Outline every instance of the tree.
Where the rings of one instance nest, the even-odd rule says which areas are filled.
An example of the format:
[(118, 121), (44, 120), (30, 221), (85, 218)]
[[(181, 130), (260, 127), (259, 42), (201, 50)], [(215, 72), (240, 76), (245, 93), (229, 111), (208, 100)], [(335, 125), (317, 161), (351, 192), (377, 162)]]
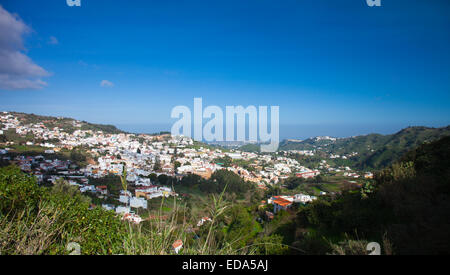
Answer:
[(73, 149), (70, 154), (70, 158), (74, 161), (77, 162), (82, 162), (86, 161), (86, 156), (82, 154), (79, 150)]
[(216, 184), (219, 191), (226, 189), (226, 193), (235, 193), (241, 197), (248, 191), (253, 189), (253, 185), (245, 181), (238, 175), (233, 172), (226, 170), (218, 170), (212, 174), (210, 181), (214, 184)]
[(166, 185), (168, 181), (169, 177), (167, 175), (163, 174), (162, 174), (158, 176), (158, 180), (161, 185)]
[(55, 181), (53, 187), (52, 185), (51, 192), (54, 193), (62, 193), (67, 195), (71, 197), (79, 196), (80, 200), (81, 201), (90, 204), (92, 200), (88, 197), (79, 195), (80, 193), (78, 187), (70, 185), (67, 181), (61, 178)]
[(230, 167), (232, 165), (233, 161), (231, 157), (227, 156), (226, 156), (222, 158), (216, 158), (215, 161), (217, 164), (223, 165), (221, 166), (225, 167)]
[(268, 187), (267, 191), (265, 191), (265, 197), (277, 196), (281, 194), (282, 193), (281, 190), (280, 186), (276, 185), (266, 185), (266, 187)]
[(201, 176), (194, 174), (189, 174), (185, 176), (181, 179), (181, 185), (189, 187), (192, 187), (199, 184), (203, 184), (205, 181)]
[(155, 173), (151, 173), (149, 176), (150, 179), (153, 183), (157, 181), (158, 179), (157, 175)]
[(291, 190), (295, 189), (296, 188), (302, 183), (305, 181), (301, 178), (295, 177), (289, 177), (284, 183), (286, 187), (287, 188)]
[(320, 183), (323, 182), (323, 179), (321, 175), (317, 175), (314, 179), (316, 183)]

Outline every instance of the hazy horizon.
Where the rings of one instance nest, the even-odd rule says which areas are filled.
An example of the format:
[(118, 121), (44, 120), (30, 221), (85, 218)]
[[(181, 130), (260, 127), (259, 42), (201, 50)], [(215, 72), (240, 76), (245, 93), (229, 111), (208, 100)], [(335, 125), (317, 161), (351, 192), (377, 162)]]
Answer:
[[(299, 139), (303, 140), (312, 137), (323, 136), (327, 136), (341, 138), (371, 134), (381, 134), (383, 135), (394, 134), (407, 127), (421, 126), (433, 128), (439, 128), (449, 126), (436, 124), (434, 125), (403, 125), (399, 124), (385, 125), (376, 124), (358, 125), (353, 125), (349, 124), (345, 125), (340, 125), (280, 125), (280, 140), (291, 139)], [(139, 125), (135, 124), (117, 124), (116, 127), (124, 131), (132, 133), (141, 133), (150, 134), (169, 131), (170, 133), (171, 124), (143, 124)]]

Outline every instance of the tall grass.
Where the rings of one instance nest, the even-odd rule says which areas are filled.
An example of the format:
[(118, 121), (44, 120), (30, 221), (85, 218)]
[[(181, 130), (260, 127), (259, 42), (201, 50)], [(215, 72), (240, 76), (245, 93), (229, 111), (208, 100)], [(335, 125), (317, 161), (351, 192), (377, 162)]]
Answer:
[(62, 234), (65, 234), (64, 229), (64, 223), (60, 224), (57, 223), (60, 214), (51, 206), (41, 201), (37, 214), (32, 214), (30, 209), (24, 209), (15, 214), (11, 217), (7, 215), (0, 217), (0, 254), (8, 254), (31, 255), (44, 254), (49, 251), (50, 247), (55, 245)]
[[(224, 191), (219, 195), (212, 195), (208, 203), (205, 207), (210, 215), (211, 221), (202, 226), (207, 226), (207, 234), (203, 237), (195, 238), (196, 234), (192, 230), (191, 224), (196, 220), (186, 221), (186, 208), (178, 204), (176, 199), (173, 203), (172, 211), (167, 220), (162, 218), (162, 210), (164, 203), (164, 198), (160, 206), (158, 218), (142, 225), (134, 225), (129, 223), (127, 227), (127, 235), (124, 241), (124, 253), (130, 255), (161, 255), (176, 254), (171, 245), (177, 240), (182, 240), (183, 247), (178, 254), (193, 255), (223, 255), (256, 254), (256, 248), (248, 250), (232, 248), (232, 243), (237, 242), (241, 238), (227, 242), (217, 240), (216, 235), (218, 228), (217, 220), (224, 212), (229, 207), (223, 199)], [(179, 219), (179, 215), (182, 215), (182, 223), (176, 223)]]
[(74, 243), (79, 243), (81, 250), (81, 254), (98, 254), (163, 255), (176, 254), (171, 244), (180, 239), (183, 243), (183, 247), (178, 254), (199, 255), (221, 255), (256, 254), (265, 249), (269, 245), (281, 245), (257, 240), (250, 245), (243, 244), (242, 247), (236, 248), (236, 244), (245, 239), (246, 235), (242, 234), (234, 239), (227, 239), (226, 235), (222, 234), (222, 218), (230, 204), (224, 200), (225, 189), (220, 195), (211, 195), (205, 203), (204, 208), (211, 221), (205, 223), (200, 227), (194, 228), (201, 217), (191, 217), (188, 207), (179, 204), (177, 199), (173, 199), (172, 211), (163, 219), (164, 197), (161, 202), (156, 219), (148, 219), (138, 225), (121, 220), (121, 216), (99, 207), (89, 210), (89, 203), (77, 192), (73, 193), (64, 186), (56, 186), (51, 190), (37, 185), (35, 180), (14, 167), (0, 168), (0, 254), (38, 255), (43, 254), (69, 254), (73, 251), (67, 249)]

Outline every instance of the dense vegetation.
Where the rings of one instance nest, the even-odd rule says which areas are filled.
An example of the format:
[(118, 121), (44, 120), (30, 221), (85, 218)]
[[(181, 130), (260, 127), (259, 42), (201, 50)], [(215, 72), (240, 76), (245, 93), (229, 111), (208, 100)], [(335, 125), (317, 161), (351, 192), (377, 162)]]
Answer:
[(360, 189), (346, 191), (335, 199), (323, 198), (309, 205), (299, 209), (295, 217), (284, 225), (285, 238), (289, 239), (294, 248), (291, 253), (312, 254), (334, 253), (339, 254), (365, 254), (365, 245), (370, 241), (376, 241), (383, 245), (384, 254), (447, 254), (450, 248), (450, 180), (450, 136), (438, 141), (420, 146), (419, 148), (406, 154), (402, 159), (389, 167), (377, 173), (374, 181), (368, 183)]
[(98, 208), (89, 211), (89, 203), (77, 192), (68, 192), (67, 188), (56, 187), (52, 189), (37, 186), (35, 179), (23, 173), (16, 167), (1, 168), (0, 177), (0, 254), (64, 254), (66, 245), (70, 242), (78, 242), (83, 248), (83, 253), (90, 254), (100, 253), (105, 254), (119, 253), (122, 249), (122, 240), (125, 235), (125, 225), (111, 213)]
[[(60, 180), (50, 188), (38, 186), (34, 177), (22, 173), (16, 166), (0, 167), (0, 254), (68, 254), (67, 246), (73, 242), (80, 244), (82, 254), (170, 254), (174, 253), (170, 245), (179, 238), (184, 242), (183, 254), (278, 254), (286, 252), (286, 247), (281, 244), (281, 236), (264, 234), (259, 223), (254, 220), (254, 207), (243, 207), (243, 205), (225, 201), (223, 192), (219, 194), (214, 193), (205, 198), (202, 210), (212, 220), (200, 228), (192, 229), (200, 217), (193, 216), (186, 204), (177, 200), (172, 200), (172, 206), (166, 217), (162, 217), (163, 206), (167, 205), (163, 200), (156, 220), (148, 219), (138, 226), (122, 221), (114, 212), (105, 210), (100, 207), (90, 207), (91, 199), (81, 195), (76, 188)], [(243, 191), (236, 184), (236, 178), (227, 178), (226, 174), (216, 174), (214, 183), (218, 186), (230, 186), (230, 193)]]
[(175, 191), (179, 187), (185, 188), (189, 188), (191, 192), (199, 191), (205, 194), (215, 194), (219, 193), (223, 190), (225, 190), (225, 194), (231, 195), (233, 194), (239, 198), (243, 198), (247, 195), (256, 195), (256, 189), (254, 185), (250, 183), (246, 182), (238, 175), (233, 172), (226, 170), (218, 170), (212, 174), (211, 178), (207, 180), (199, 176), (194, 174), (190, 174), (186, 176), (175, 186)]

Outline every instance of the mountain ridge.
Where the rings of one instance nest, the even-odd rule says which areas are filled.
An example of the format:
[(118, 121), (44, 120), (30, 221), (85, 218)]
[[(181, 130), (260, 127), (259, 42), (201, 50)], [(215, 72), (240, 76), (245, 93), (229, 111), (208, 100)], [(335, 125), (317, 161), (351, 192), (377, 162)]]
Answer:
[[(39, 123), (43, 123), (46, 127), (51, 128), (55, 127), (62, 128), (66, 131), (70, 133), (77, 129), (84, 130), (102, 131), (106, 134), (113, 134), (128, 133), (120, 129), (113, 125), (107, 124), (103, 124), (91, 123), (86, 121), (82, 121), (77, 119), (68, 117), (56, 116), (39, 115), (32, 113), (27, 113), (11, 111), (3, 111), (2, 114), (10, 114), (15, 116), (19, 119), (21, 123), (26, 124)], [(79, 125), (81, 127), (75, 127), (75, 124)]]
[(351, 154), (357, 151), (358, 155), (351, 157), (355, 164), (354, 166), (362, 169), (377, 168), (382, 168), (387, 166), (407, 152), (419, 146), (424, 143), (432, 142), (446, 136), (450, 136), (450, 126), (441, 127), (439, 128), (420, 126), (411, 126), (403, 129), (393, 134), (385, 135), (375, 133), (371, 134), (345, 138), (338, 138), (335, 140), (328, 140), (312, 138), (307, 139), (302, 142), (292, 143), (284, 141), (280, 144), (279, 151), (298, 150), (314, 150), (324, 152), (328, 154), (339, 155)]

